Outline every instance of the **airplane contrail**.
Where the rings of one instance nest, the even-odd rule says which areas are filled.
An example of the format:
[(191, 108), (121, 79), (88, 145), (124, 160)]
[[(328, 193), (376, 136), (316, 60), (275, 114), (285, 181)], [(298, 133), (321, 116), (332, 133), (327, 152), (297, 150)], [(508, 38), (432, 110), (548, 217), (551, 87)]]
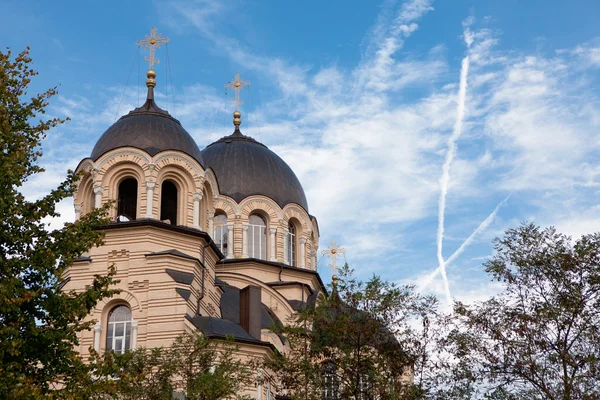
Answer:
[(500, 208), (507, 202), (511, 195), (510, 193), (504, 200), (500, 202), (488, 217), (483, 221), (480, 224), (473, 232), (461, 245), (445, 262), (446, 267), (451, 263), (463, 253), (465, 249), (469, 246), (477, 234), (478, 234), (489, 226), (495, 217)]
[[(489, 226), (497, 214), (500, 208), (507, 202), (511, 195), (510, 193), (505, 199), (500, 202), (487, 218), (482, 221), (479, 225), (471, 234), (461, 245), (444, 263), (446, 267), (462, 254), (467, 247), (471, 244), (475, 237)], [(434, 271), (430, 273), (420, 285), (421, 290), (429, 285), (441, 271), (439, 265)]]
[(450, 167), (456, 152), (456, 142), (459, 138), (462, 132), (462, 127), (464, 118), (468, 71), (469, 69), (469, 54), (462, 61), (461, 68), (457, 110), (457, 116), (452, 134), (448, 140), (448, 148), (442, 170), (443, 170), (442, 176), (440, 180), (440, 195), (438, 205), (437, 251), (438, 267), (443, 279), (445, 292), (449, 304), (451, 301), (451, 295), (448, 281), (446, 273), (446, 264), (443, 258), (442, 252), (443, 248), (444, 226), (446, 201), (450, 177)]

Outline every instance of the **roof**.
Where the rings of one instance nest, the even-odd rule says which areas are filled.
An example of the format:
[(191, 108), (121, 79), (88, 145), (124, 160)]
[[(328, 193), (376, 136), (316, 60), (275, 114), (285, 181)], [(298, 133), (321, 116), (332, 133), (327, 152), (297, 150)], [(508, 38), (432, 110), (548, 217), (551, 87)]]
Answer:
[[(146, 227), (152, 227), (171, 231), (197, 237), (203, 238), (214, 252), (219, 259), (225, 258), (217, 245), (214, 242), (208, 233), (194, 228), (183, 226), (169, 224), (161, 221), (149, 218), (141, 218), (131, 221), (110, 222), (108, 225), (101, 226), (97, 229), (104, 230), (125, 229), (129, 228)], [(162, 254), (172, 254), (177, 255), (169, 250)], [(148, 256), (157, 255), (154, 253), (146, 255)], [(201, 261), (193, 257), (193, 259), (202, 263)], [(180, 253), (185, 255), (185, 253), (177, 252)]]
[(140, 149), (152, 156), (166, 150), (173, 150), (180, 151), (189, 155), (202, 165), (203, 163), (202, 155), (195, 141), (181, 125), (179, 121), (174, 118), (166, 111), (159, 108), (151, 97), (142, 106), (135, 109), (120, 118), (117, 122), (110, 126), (98, 140), (92, 151), (90, 158), (95, 161), (109, 151), (123, 147), (132, 147)]
[(254, 139), (244, 135), (237, 128), (233, 134), (222, 138), (206, 147), (201, 153), (206, 166), (212, 168), (218, 180), (219, 192), (230, 197), (239, 203), (244, 199), (253, 195), (261, 195), (271, 198), (282, 208), (291, 203), (295, 203), (303, 207), (308, 213), (308, 206), (305, 194), (300, 182), (290, 167), (276, 154), (265, 146)]
[[(240, 324), (240, 289), (230, 285), (225, 282), (221, 281), (216, 283), (223, 291), (220, 305), (222, 318), (230, 321), (236, 324)], [(275, 325), (281, 324), (281, 322), (275, 314), (263, 303), (261, 303), (261, 328), (270, 329)]]

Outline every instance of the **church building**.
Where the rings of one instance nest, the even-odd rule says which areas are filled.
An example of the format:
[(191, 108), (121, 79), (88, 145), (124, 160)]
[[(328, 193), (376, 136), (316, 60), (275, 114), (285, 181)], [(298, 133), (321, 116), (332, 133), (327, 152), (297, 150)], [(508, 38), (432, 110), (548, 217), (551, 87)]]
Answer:
[[(199, 330), (210, 339), (222, 339), (233, 334), (241, 354), (258, 359), (273, 351), (283, 351), (284, 345), (280, 337), (269, 330), (275, 322), (286, 323), (302, 305), (314, 303), (326, 291), (317, 271), (317, 253), (319, 246), (319, 231), (317, 219), (311, 215), (303, 188), (293, 171), (280, 157), (263, 144), (241, 132), (242, 117), (240, 111), (233, 112), (233, 131), (201, 150), (180, 122), (156, 104), (154, 96), (156, 81), (154, 49), (166, 41), (153, 29), (147, 39), (138, 43), (150, 49), (150, 69), (147, 73), (147, 97), (144, 104), (123, 116), (100, 136), (89, 156), (80, 162), (77, 171), (85, 173), (73, 200), (77, 218), (110, 201), (114, 202), (110, 217), (111, 223), (105, 227), (104, 245), (91, 249), (67, 270), (64, 290), (80, 290), (91, 282), (95, 274), (105, 274), (114, 266), (120, 294), (99, 302), (90, 317), (97, 321), (94, 330), (81, 333), (79, 351), (85, 357), (91, 347), (100, 352), (112, 350), (119, 353), (139, 347), (169, 346), (175, 338), (185, 332)], [(269, 371), (256, 371), (260, 378), (245, 392), (259, 399), (275, 399), (282, 395)], [(239, 101), (239, 92), (246, 83), (237, 75), (230, 85)]]

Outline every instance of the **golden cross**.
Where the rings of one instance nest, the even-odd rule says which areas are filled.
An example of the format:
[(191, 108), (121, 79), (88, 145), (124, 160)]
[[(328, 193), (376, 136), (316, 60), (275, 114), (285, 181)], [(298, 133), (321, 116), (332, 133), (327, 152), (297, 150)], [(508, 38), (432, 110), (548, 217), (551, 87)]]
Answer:
[(149, 50), (149, 56), (146, 56), (144, 59), (149, 62), (150, 66), (150, 70), (154, 70), (154, 63), (158, 64), (159, 60), (155, 56), (155, 50), (159, 48), (161, 44), (167, 44), (171, 39), (162, 37), (161, 34), (157, 34), (155, 26), (150, 29), (150, 35), (145, 35), (146, 39), (136, 41), (138, 47), (144, 46), (144, 50)]
[(236, 73), (233, 81), (232, 81), (224, 86), (231, 89), (235, 92), (235, 98), (231, 100), (236, 103), (236, 107), (235, 111), (239, 111), (240, 105), (244, 103), (240, 98), (240, 91), (246, 86), (250, 85), (250, 81), (243, 81), (240, 77), (240, 73)]
[(329, 265), (333, 272), (333, 276), (336, 276), (337, 268), (336, 261), (338, 256), (340, 256), (345, 253), (346, 249), (344, 248), (339, 247), (335, 241), (332, 241), (332, 242), (328, 249), (322, 251), (322, 254), (330, 257), (332, 262)]

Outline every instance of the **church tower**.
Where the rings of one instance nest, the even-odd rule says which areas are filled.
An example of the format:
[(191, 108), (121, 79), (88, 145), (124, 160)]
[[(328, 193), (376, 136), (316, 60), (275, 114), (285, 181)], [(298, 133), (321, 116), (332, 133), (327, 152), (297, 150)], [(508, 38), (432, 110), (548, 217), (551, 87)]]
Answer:
[[(234, 131), (206, 147), (202, 152), (181, 123), (156, 104), (154, 97), (156, 81), (154, 50), (167, 41), (153, 30), (146, 40), (137, 42), (150, 50), (150, 69), (147, 73), (147, 97), (145, 103), (122, 117), (105, 131), (94, 146), (90, 156), (80, 162), (77, 171), (85, 173), (77, 188), (74, 203), (77, 218), (108, 202), (113, 202), (109, 224), (103, 228), (105, 235), (104, 244), (78, 259), (66, 272), (64, 290), (79, 290), (91, 283), (95, 274), (105, 274), (114, 267), (120, 293), (99, 303), (89, 317), (97, 321), (93, 331), (81, 333), (79, 351), (85, 356), (90, 346), (99, 351), (121, 352), (138, 347), (168, 346), (178, 336), (187, 331), (201, 330), (208, 338), (222, 339), (231, 334), (244, 354), (259, 357), (284, 347), (282, 340), (269, 329), (275, 321), (287, 322), (292, 314), (305, 304), (313, 302), (325, 289), (316, 269), (319, 234), (316, 218), (310, 215), (303, 188), (291, 168), (278, 156), (264, 145), (240, 132), (241, 114), (237, 107), (234, 113)], [(276, 394), (269, 371), (260, 371), (262, 378), (247, 393), (263, 399)], [(238, 73), (231, 83), (239, 106), (239, 91), (248, 83), (241, 80)]]

